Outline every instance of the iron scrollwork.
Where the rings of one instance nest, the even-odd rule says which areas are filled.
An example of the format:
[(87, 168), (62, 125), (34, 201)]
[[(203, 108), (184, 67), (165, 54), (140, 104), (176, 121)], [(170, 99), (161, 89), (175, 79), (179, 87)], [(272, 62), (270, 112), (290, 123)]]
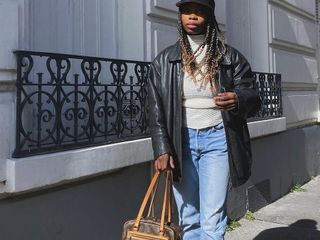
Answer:
[[(141, 62), (71, 55), (24, 51), (17, 51), (17, 120), (15, 157), (20, 157), (69, 149), (117, 142), (135, 138), (147, 137), (146, 114), (145, 102), (147, 93), (146, 86), (150, 62)], [(251, 121), (282, 116), (281, 87), (281, 75), (255, 72), (256, 84), (263, 106), (256, 116), (249, 119)]]
[(22, 51), (17, 51), (17, 109), (17, 124), (15, 157), (20, 157), (75, 148), (116, 142), (134, 138), (146, 137), (145, 109), (146, 85), (149, 68), (149, 63), (70, 55)]
[(258, 72), (254, 72), (255, 76), (256, 83), (256, 87), (259, 93), (262, 104), (260, 111), (256, 115), (249, 119), (249, 121), (255, 121), (265, 119), (281, 117), (282, 115), (282, 104), (281, 81), (281, 74), (264, 73)]

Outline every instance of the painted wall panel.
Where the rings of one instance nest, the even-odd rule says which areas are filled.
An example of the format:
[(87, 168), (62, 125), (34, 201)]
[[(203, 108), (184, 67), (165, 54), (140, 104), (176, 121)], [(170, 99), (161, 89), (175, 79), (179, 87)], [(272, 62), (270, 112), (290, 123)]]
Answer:
[(252, 68), (256, 71), (269, 72), (269, 55), (268, 48), (269, 44), (268, 39), (268, 0), (236, 0), (238, 1), (230, 0), (226, 0), (226, 9), (227, 25), (226, 32), (227, 42), (239, 50), (247, 59), (250, 63)]
[(165, 24), (152, 23), (152, 42), (153, 40), (152, 49), (152, 58), (153, 58), (159, 53), (167, 47), (173, 44), (178, 40), (178, 36), (176, 28), (174, 27), (163, 25)]
[(120, 58), (138, 60), (144, 60), (145, 58), (145, 9), (145, 5), (143, 0), (134, 1), (124, 0), (117, 0), (118, 13), (117, 20), (117, 25), (116, 23), (118, 34), (118, 57)]
[[(83, 30), (84, 42), (85, 55), (94, 56), (99, 56), (100, 54), (100, 46), (99, 42), (101, 41), (100, 37), (100, 4), (100, 0), (91, 0), (89, 1), (84, 1), (84, 22)], [(113, 24), (115, 23), (110, 23)]]
[[(287, 118), (287, 127), (295, 127), (307, 123), (316, 121), (318, 117), (319, 107), (319, 95), (315, 92), (309, 90), (315, 91), (319, 82), (319, 77), (316, 50), (318, 38), (317, 33), (317, 27), (310, 17), (310, 15), (314, 15), (315, 11), (315, 1), (311, 0), (302, 1), (292, 0), (284, 0), (280, 2), (286, 2), (296, 7), (302, 11), (296, 10), (289, 5), (283, 5), (280, 9), (274, 5), (270, 5), (270, 22), (271, 26), (270, 39), (270, 51), (271, 53), (270, 58), (271, 68), (275, 71), (282, 74), (282, 80), (285, 87), (283, 98), (283, 104), (284, 114)], [(290, 90), (301, 91), (299, 92), (285, 92)]]
[(176, 11), (177, 10), (176, 3), (177, 2), (179, 1), (165, 0), (153, 0), (154, 4), (155, 7), (162, 8), (166, 10), (172, 11)]
[(226, 18), (227, 14), (226, 16), (226, 0), (218, 0), (220, 1), (215, 1), (216, 5), (215, 13), (217, 20), (219, 23), (220, 24), (225, 25), (227, 21)]
[(159, 22), (159, 20), (162, 21), (168, 21), (172, 23), (170, 24), (175, 24), (177, 20), (177, 8), (174, 1), (160, 0), (145, 0), (146, 11), (146, 15), (152, 19), (148, 19), (152, 22), (155, 21)]
[(0, 111), (2, 116), (6, 116), (0, 118), (0, 174), (0, 182), (6, 180), (6, 159), (10, 157), (13, 150), (15, 138), (15, 124), (13, 124), (15, 121), (14, 114), (16, 113), (12, 110), (14, 109), (14, 104), (15, 92), (9, 92), (5, 93), (0, 91)]
[(268, 46), (269, 42), (268, 34), (268, 5), (267, 0), (250, 0), (250, 11), (251, 17), (250, 15), (251, 32), (250, 37), (252, 38), (251, 43), (251, 65), (253, 70), (256, 71), (266, 72), (270, 72), (269, 55), (269, 50)]
[(250, 61), (252, 53), (251, 50), (251, 45), (252, 41), (251, 37), (250, 16), (250, 0), (243, 0), (233, 1), (231, 0), (227, 2), (227, 14), (228, 18), (227, 27), (226, 37), (229, 44), (236, 48)]
[(272, 50), (273, 60), (273, 65), (275, 72), (282, 74), (282, 81), (287, 82), (313, 83), (318, 84), (318, 76), (317, 61), (315, 58), (298, 54), (292, 53), (285, 51), (274, 49)]
[(29, 0), (30, 8), (29, 16), (30, 20), (29, 26), (26, 26), (30, 32), (30, 38), (31, 44), (27, 48), (33, 50), (88, 55), (109, 57), (113, 58), (117, 57), (117, 20), (116, 4), (114, 0), (93, 0), (89, 1), (81, 0), (76, 1), (72, 0)]
[(316, 49), (317, 41), (317, 29), (316, 24), (310, 22), (300, 18), (295, 15), (286, 12), (278, 8), (273, 7), (271, 8), (272, 24), (272, 40), (280, 40), (289, 42), (311, 48)]
[(288, 92), (283, 95), (283, 101), (284, 115), (287, 119), (287, 126), (294, 126), (300, 124), (308, 123), (308, 121), (314, 122), (318, 118), (319, 104), (319, 96), (316, 92), (310, 93), (300, 93)]
[(71, 16), (70, 11), (70, 6), (67, 1), (63, 3), (61, 0), (53, 1), (48, 0), (38, 1), (34, 0), (30, 2), (30, 24), (29, 28), (31, 32), (30, 36), (31, 38), (31, 44), (30, 48), (33, 50), (43, 51), (64, 52), (70, 52), (71, 43), (69, 39), (72, 39), (72, 32), (68, 30)]
[(227, 0), (226, 10), (227, 22), (227, 30), (226, 34), (228, 43), (233, 46), (243, 53), (244, 55), (250, 63), (253, 70), (264, 72), (270, 72), (269, 47), (269, 28), (268, 5), (268, 0), (240, 0), (236, 1), (232, 0)]
[(0, 40), (0, 71), (2, 69), (6, 70), (10, 69), (14, 69), (16, 65), (15, 55), (11, 52), (18, 48), (18, 30), (19, 32), (18, 23), (18, 6), (17, 2), (3, 1), (0, 1), (0, 21), (1, 25)]
[(101, 56), (109, 58), (116, 58), (118, 53), (119, 46), (118, 42), (117, 27), (117, 15), (116, 11), (112, 11), (112, 9), (117, 9), (117, 2), (113, 0), (106, 0), (108, 1), (101, 0), (100, 9), (100, 16), (101, 20), (100, 21), (100, 46)]
[(313, 15), (315, 14), (315, 1), (313, 0), (283, 0), (281, 1), (287, 2), (294, 6), (303, 10)]

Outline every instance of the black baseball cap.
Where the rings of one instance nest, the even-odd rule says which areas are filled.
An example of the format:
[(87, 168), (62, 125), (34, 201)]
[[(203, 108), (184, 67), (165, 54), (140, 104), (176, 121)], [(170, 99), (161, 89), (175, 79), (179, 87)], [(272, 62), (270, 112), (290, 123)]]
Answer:
[(212, 9), (213, 11), (215, 7), (215, 3), (214, 0), (180, 0), (180, 1), (176, 3), (177, 8), (178, 7), (180, 7), (184, 4), (189, 3), (195, 3), (203, 5)]

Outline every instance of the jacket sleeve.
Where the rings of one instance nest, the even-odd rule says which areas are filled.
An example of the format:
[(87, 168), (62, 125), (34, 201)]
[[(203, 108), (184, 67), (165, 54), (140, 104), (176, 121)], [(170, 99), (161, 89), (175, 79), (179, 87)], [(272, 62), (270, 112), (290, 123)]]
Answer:
[(254, 75), (249, 64), (245, 58), (242, 54), (235, 50), (232, 56), (232, 60), (234, 68), (233, 76), (234, 84), (234, 92), (236, 93), (238, 100), (238, 107), (233, 113), (240, 116), (245, 119), (252, 116), (259, 111), (261, 106), (261, 102), (258, 91), (256, 88), (256, 85)]
[(167, 153), (171, 153), (171, 148), (169, 143), (169, 139), (167, 131), (165, 117), (162, 105), (161, 92), (160, 88), (161, 82), (161, 73), (160, 75), (161, 68), (158, 60), (155, 60), (150, 66), (147, 92), (148, 90), (147, 99), (147, 121), (149, 130), (151, 135), (154, 157), (156, 159), (161, 155)]

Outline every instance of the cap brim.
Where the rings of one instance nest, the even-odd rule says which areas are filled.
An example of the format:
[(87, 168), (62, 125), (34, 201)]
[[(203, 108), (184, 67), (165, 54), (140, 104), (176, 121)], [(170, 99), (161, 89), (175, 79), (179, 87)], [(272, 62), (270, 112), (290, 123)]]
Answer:
[(211, 9), (213, 9), (213, 7), (211, 5), (207, 4), (205, 4), (201, 2), (194, 0), (188, 0), (181, 2), (181, 1), (177, 3), (176, 2), (176, 6), (180, 8), (182, 5), (189, 3), (196, 3), (202, 5)]

